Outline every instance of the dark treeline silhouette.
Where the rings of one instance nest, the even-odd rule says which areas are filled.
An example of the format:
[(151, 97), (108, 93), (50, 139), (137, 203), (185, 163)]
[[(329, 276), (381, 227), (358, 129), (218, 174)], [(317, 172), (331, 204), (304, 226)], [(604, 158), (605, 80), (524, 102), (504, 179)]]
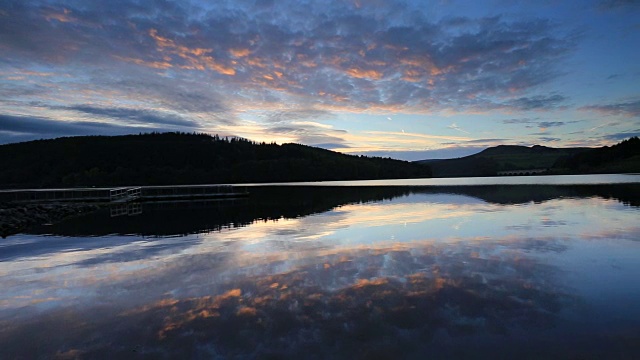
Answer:
[(637, 137), (632, 137), (610, 147), (606, 146), (601, 148), (591, 149), (574, 155), (570, 157), (560, 159), (554, 164), (554, 168), (563, 169), (567, 169), (573, 173), (582, 173), (589, 172), (596, 173), (619, 172), (636, 172), (640, 171), (640, 139)]
[(476, 154), (464, 157), (454, 159), (438, 160), (424, 160), (418, 162), (431, 166), (433, 177), (464, 177), (487, 176), (495, 176), (502, 171), (514, 171), (538, 169), (550, 169), (559, 158), (568, 157), (586, 150), (588, 148), (554, 148), (537, 145), (531, 147), (512, 145), (501, 145), (488, 148)]
[(136, 135), (116, 136), (86, 136), (33, 141), (0, 146), (0, 187), (56, 187), (136, 185), (272, 182), (343, 180), (409, 178), (430, 177), (430, 167), (388, 158), (353, 156), (313, 147), (297, 144), (256, 143), (242, 138), (222, 138), (205, 134), (169, 133), (152, 133)]
[(640, 172), (640, 140), (635, 136), (611, 147), (593, 148), (554, 148), (536, 145), (531, 147), (510, 145), (502, 145), (486, 149), (476, 154), (460, 158), (440, 160), (423, 160), (417, 162), (431, 167), (432, 177), (459, 177), (496, 176), (501, 172), (535, 170), (546, 170), (546, 174), (577, 174), (600, 173), (627, 173)]

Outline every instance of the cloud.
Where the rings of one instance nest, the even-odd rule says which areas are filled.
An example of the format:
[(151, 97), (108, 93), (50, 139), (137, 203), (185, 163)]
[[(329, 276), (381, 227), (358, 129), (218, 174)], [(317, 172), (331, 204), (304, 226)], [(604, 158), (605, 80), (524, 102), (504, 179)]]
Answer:
[[(3, 10), (16, 21), (1, 22), (0, 30), (4, 35), (0, 42), (6, 62), (17, 68), (26, 61), (43, 66), (67, 67), (75, 79), (88, 76), (109, 90), (115, 88), (148, 95), (147, 106), (151, 107), (156, 96), (175, 110), (191, 110), (200, 103), (207, 104), (207, 97), (200, 99), (191, 92), (178, 104), (173, 104), (164, 96), (173, 85), (197, 81), (204, 94), (217, 94), (213, 97), (235, 112), (246, 106), (285, 101), (313, 103), (316, 108), (358, 111), (365, 109), (418, 109), (422, 111), (485, 109), (495, 107), (496, 99), (516, 96), (558, 76), (558, 62), (575, 48), (576, 37), (550, 21), (541, 19), (511, 21), (501, 17), (460, 18), (437, 21), (407, 3), (396, 1), (358, 7), (344, 1), (310, 2), (220, 2), (205, 4), (192, 1), (178, 2), (161, 2), (153, 0), (78, 3), (54, 0), (49, 2), (27, 1), (5, 5)], [(517, 97), (511, 106), (529, 109), (539, 109), (557, 105), (564, 97)], [(217, 103), (210, 111), (220, 111)], [(75, 84), (83, 89), (87, 84)]]
[(527, 111), (530, 110), (541, 110), (539, 109), (547, 110), (554, 109), (558, 108), (561, 104), (567, 100), (567, 98), (561, 95), (555, 94), (557, 95), (545, 96), (541, 95), (537, 96), (527, 97), (522, 97), (511, 101), (506, 104), (512, 106), (518, 109)]
[(593, 127), (587, 130), (589, 132), (593, 132), (601, 128), (609, 127), (613, 127), (619, 125), (619, 123), (617, 122), (606, 122), (608, 123), (601, 124)]
[(602, 104), (586, 106), (580, 108), (580, 110), (587, 111), (594, 111), (600, 113), (604, 115), (621, 115), (629, 117), (640, 117), (640, 100), (633, 100), (629, 101), (607, 104)]
[(538, 139), (543, 142), (557, 142), (562, 140), (562, 139), (554, 137), (546, 137), (542, 136), (544, 137), (539, 137)]
[(539, 118), (511, 118), (513, 119), (508, 119), (502, 120), (503, 125), (504, 124), (537, 124)]
[(542, 128), (557, 127), (563, 126), (567, 124), (567, 122), (557, 121), (544, 121), (537, 124)]
[(548, 134), (546, 131), (550, 128), (561, 127), (570, 124), (581, 122), (581, 120), (563, 121), (543, 121), (538, 118), (514, 118), (510, 119), (501, 120), (503, 124), (511, 125), (516, 124), (524, 124), (527, 129), (537, 128), (543, 132), (531, 134), (533, 135)]
[(134, 134), (142, 132), (156, 132), (171, 131), (171, 128), (136, 126), (122, 126), (100, 122), (78, 121), (58, 121), (50, 118), (7, 115), (0, 115), (0, 143), (5, 143), (68, 136), (95, 135), (95, 134), (110, 135), (115, 135)]
[(183, 127), (198, 128), (198, 124), (194, 121), (186, 119), (178, 115), (163, 113), (156, 111), (141, 109), (115, 108), (104, 108), (85, 105), (74, 105), (63, 109), (76, 111), (92, 115), (96, 115), (109, 118), (127, 121), (139, 124), (154, 124), (171, 125)]
[(330, 125), (323, 124), (317, 121), (332, 115), (329, 111), (313, 109), (291, 109), (289, 110), (271, 112), (268, 116), (264, 132), (268, 134), (273, 134), (279, 137), (283, 135), (288, 138), (287, 142), (293, 142), (322, 147), (327, 144), (333, 149), (343, 149), (350, 148), (345, 137), (347, 133), (345, 130), (335, 129)]
[(452, 123), (451, 125), (447, 126), (447, 128), (451, 129), (467, 134), (469, 134), (469, 132), (459, 127), (456, 123)]
[(335, 149), (343, 149), (348, 148), (350, 147), (342, 143), (319, 143), (314, 145), (314, 146), (330, 150)]
[(601, 137), (603, 140), (612, 141), (618, 142), (632, 137), (640, 137), (640, 129), (635, 129), (637, 130), (631, 131), (622, 132), (611, 134), (609, 134)]
[[(296, 121), (301, 124), (300, 120), (320, 120), (332, 116), (331, 112), (324, 110), (315, 109), (309, 108), (304, 108), (300, 109), (291, 109), (279, 111), (274, 111), (269, 114), (267, 121), (271, 123), (285, 123), (289, 122)], [(315, 126), (321, 126), (320, 124), (316, 123)]]

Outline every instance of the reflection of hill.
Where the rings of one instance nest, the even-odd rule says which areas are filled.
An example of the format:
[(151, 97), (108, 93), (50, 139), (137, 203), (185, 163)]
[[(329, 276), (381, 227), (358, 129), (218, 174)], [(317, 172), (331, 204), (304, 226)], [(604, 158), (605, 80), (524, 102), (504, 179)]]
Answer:
[(294, 218), (327, 211), (341, 205), (364, 202), (378, 201), (416, 194), (455, 194), (473, 197), (492, 203), (505, 205), (532, 202), (542, 202), (559, 198), (581, 198), (598, 196), (617, 200), (627, 205), (640, 206), (640, 184), (625, 184), (619, 185), (559, 186), (525, 185), (401, 187), (284, 187), (270, 186), (249, 188), (250, 198), (241, 200), (163, 203), (144, 203), (140, 214), (133, 216), (110, 217), (109, 209), (49, 226), (41, 226), (31, 230), (35, 234), (53, 234), (69, 236), (96, 236), (112, 234), (137, 234), (145, 236), (171, 236), (214, 231), (226, 227), (237, 227), (246, 225), (255, 221), (285, 218)]
[(542, 202), (560, 198), (576, 198), (599, 197), (617, 200), (627, 205), (640, 207), (640, 184), (623, 184), (609, 185), (603, 184), (601, 185), (506, 185), (470, 186), (431, 187), (424, 190), (417, 190), (417, 192), (440, 193), (447, 193), (465, 195), (475, 197), (490, 203), (503, 204), (514, 204), (532, 202)]

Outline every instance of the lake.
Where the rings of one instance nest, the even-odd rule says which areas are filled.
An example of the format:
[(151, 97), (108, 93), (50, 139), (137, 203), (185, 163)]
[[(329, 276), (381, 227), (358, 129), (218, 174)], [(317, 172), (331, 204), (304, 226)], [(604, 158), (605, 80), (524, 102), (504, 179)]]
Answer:
[(43, 225), (0, 241), (0, 358), (412, 358), (640, 358), (640, 179), (634, 174), (618, 182), (609, 176), (567, 182), (548, 176), (545, 185), (505, 177), (498, 181), (456, 179), (468, 183), (418, 184), (413, 180), (393, 183), (305, 184), (294, 186), (251, 186), (249, 198), (232, 200), (124, 204), (52, 225)]

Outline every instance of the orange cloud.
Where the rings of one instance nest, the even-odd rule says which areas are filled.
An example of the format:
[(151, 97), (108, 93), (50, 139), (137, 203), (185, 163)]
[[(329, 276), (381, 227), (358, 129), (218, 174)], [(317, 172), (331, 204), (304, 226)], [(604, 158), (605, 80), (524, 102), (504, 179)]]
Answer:
[(381, 79), (383, 75), (382, 72), (381, 72), (374, 70), (363, 70), (355, 68), (352, 68), (347, 70), (346, 69), (346, 73), (355, 78), (361, 78), (377, 80)]
[(235, 75), (236, 73), (234, 68), (223, 64), (215, 60), (212, 56), (208, 55), (213, 52), (213, 49), (201, 48), (189, 48), (189, 47), (177, 44), (173, 40), (160, 36), (156, 29), (150, 29), (149, 34), (156, 42), (159, 51), (163, 52), (165, 51), (178, 56), (187, 62), (187, 64), (179, 66), (181, 68), (195, 70), (204, 70), (209, 69), (225, 75)]
[(45, 14), (44, 15), (44, 16), (47, 21), (56, 20), (64, 23), (77, 21), (78, 20), (71, 16), (70, 17), (71, 11), (67, 9), (63, 9), (63, 13), (55, 12), (49, 12)]
[(121, 61), (130, 62), (139, 65), (157, 69), (165, 69), (173, 67), (174, 66), (170, 63), (166, 61), (146, 61), (141, 59), (121, 57), (119, 56), (113, 56), (116, 58)]
[(267, 66), (266, 62), (264, 59), (260, 58), (250, 58), (246, 60), (247, 64), (260, 68), (266, 68)]
[(414, 82), (419, 82), (422, 78), (422, 74), (420, 71), (416, 70), (409, 69), (404, 71), (402, 79), (405, 81)]
[(318, 66), (319, 65), (315, 62), (310, 60), (305, 60), (300, 63), (302, 66), (310, 68), (314, 68)]
[(437, 67), (430, 58), (426, 57), (409, 57), (407, 58), (401, 58), (400, 61), (401, 64), (406, 65), (413, 67), (427, 70), (431, 76), (436, 76), (444, 74), (453, 70), (453, 66), (449, 66), (442, 68)]
[(229, 51), (231, 54), (232, 55), (239, 58), (248, 56), (251, 52), (249, 49), (245, 49), (244, 48), (240, 49), (230, 49)]

